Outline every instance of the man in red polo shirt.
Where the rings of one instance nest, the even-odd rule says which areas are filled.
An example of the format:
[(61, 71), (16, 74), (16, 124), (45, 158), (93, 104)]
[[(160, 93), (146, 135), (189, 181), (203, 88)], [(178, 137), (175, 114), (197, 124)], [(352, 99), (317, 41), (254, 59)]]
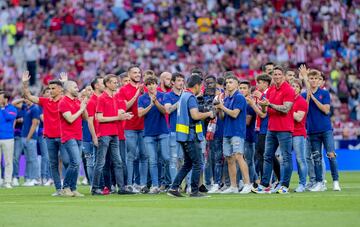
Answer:
[(43, 134), (46, 139), (48, 149), (50, 165), (51, 174), (54, 181), (56, 192), (51, 195), (58, 196), (62, 195), (61, 191), (62, 187), (61, 182), (59, 171), (59, 154), (61, 154), (61, 158), (65, 168), (68, 166), (69, 159), (61, 145), (60, 136), (61, 138), (60, 129), (60, 117), (58, 107), (59, 101), (62, 99), (63, 81), (67, 80), (66, 73), (61, 73), (61, 80), (53, 80), (49, 82), (50, 95), (51, 97), (47, 98), (43, 97), (39, 97), (31, 95), (28, 84), (30, 79), (29, 72), (25, 71), (22, 75), (23, 91), (26, 98), (32, 102), (37, 104), (43, 108), (44, 124), (44, 130)]
[(137, 66), (131, 66), (128, 70), (128, 75), (130, 79), (130, 83), (121, 88), (119, 92), (119, 99), (124, 100), (126, 103), (127, 111), (132, 113), (134, 117), (126, 121), (124, 129), (125, 129), (125, 133), (127, 153), (127, 162), (126, 160), (128, 177), (127, 181), (128, 189), (134, 191), (139, 191), (133, 186), (134, 166), (134, 162), (139, 161), (140, 184), (141, 188), (146, 188), (147, 181), (148, 165), (148, 156), (145, 150), (144, 145), (143, 135), (144, 125), (144, 118), (138, 116), (138, 98), (143, 92), (144, 87), (141, 83), (141, 69)]
[(282, 172), (280, 178), (282, 185), (278, 191), (278, 193), (283, 194), (288, 193), (292, 170), (292, 133), (294, 130), (294, 123), (292, 106), (293, 106), (295, 95), (293, 88), (285, 80), (284, 70), (279, 65), (273, 68), (273, 85), (270, 86), (265, 99), (259, 101), (259, 105), (262, 106), (263, 112), (267, 112), (269, 117), (268, 124), (268, 131), (266, 137), (263, 171), (264, 171), (261, 181), (261, 185), (254, 191), (258, 193), (271, 193), (271, 189), (269, 185), (273, 168), (273, 159), (275, 156), (275, 152), (279, 146), (283, 161), (281, 164)]
[(115, 95), (118, 85), (118, 81), (116, 75), (110, 74), (104, 78), (105, 91), (100, 96), (98, 99), (98, 103), (96, 111), (96, 117), (99, 123), (98, 129), (99, 143), (98, 148), (96, 151), (96, 160), (92, 185), (92, 195), (104, 195), (103, 191), (100, 188), (100, 180), (104, 165), (105, 165), (105, 159), (107, 152), (110, 152), (111, 158), (113, 165), (116, 182), (119, 188), (118, 194), (130, 194), (132, 193), (125, 190), (124, 179), (123, 175), (124, 173), (119, 152), (118, 127), (118, 122), (121, 120), (127, 120), (131, 119), (132, 115), (123, 111), (122, 109), (119, 109), (117, 100), (115, 99)]
[(75, 81), (66, 81), (64, 84), (64, 88), (65, 94), (59, 103), (60, 123), (61, 142), (64, 146), (65, 150), (69, 157), (69, 167), (67, 168), (64, 180), (62, 194), (65, 196), (85, 196), (79, 193), (76, 189), (76, 185), (79, 172), (81, 146), (82, 134), (82, 115), (86, 120), (87, 118), (86, 106), (88, 99), (84, 98), (81, 102), (78, 98), (79, 90), (77, 85)]

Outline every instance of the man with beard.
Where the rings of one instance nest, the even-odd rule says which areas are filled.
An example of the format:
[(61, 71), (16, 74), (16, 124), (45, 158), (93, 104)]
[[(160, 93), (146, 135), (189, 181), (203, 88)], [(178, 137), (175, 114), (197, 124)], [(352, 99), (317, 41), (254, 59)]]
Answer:
[(172, 74), (169, 72), (164, 72), (160, 74), (160, 86), (158, 86), (157, 90), (161, 92), (167, 93), (171, 91), (172, 86), (171, 85)]

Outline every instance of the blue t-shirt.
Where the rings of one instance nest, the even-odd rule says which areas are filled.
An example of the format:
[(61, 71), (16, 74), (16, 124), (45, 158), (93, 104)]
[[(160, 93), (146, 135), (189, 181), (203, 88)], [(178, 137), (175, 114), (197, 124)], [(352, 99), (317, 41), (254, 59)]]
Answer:
[[(167, 103), (172, 105), (176, 103), (177, 103), (180, 98), (177, 94), (172, 91), (168, 93), (165, 93), (164, 96), (164, 104), (168, 104)], [(176, 130), (177, 112), (175, 109), (169, 116), (170, 127), (170, 131), (173, 132), (177, 131)]]
[(267, 114), (265, 118), (259, 118), (261, 119), (260, 124), (260, 129), (259, 134), (265, 134), (267, 133), (268, 125), (268, 116)]
[(246, 126), (246, 139), (244, 139), (248, 142), (253, 143), (255, 142), (255, 129), (256, 113), (253, 108), (249, 105), (247, 105), (247, 115), (252, 117), (249, 125)]
[[(326, 114), (319, 109), (316, 105), (314, 101), (310, 98), (309, 105), (306, 122), (307, 132), (309, 134), (325, 132), (331, 130), (332, 130), (331, 120), (330, 117), (330, 113)], [(320, 88), (314, 93), (314, 95), (317, 100), (323, 104), (330, 104), (330, 95), (328, 91)], [(302, 95), (306, 100), (306, 93), (302, 93)]]
[(224, 113), (224, 137), (230, 137), (237, 136), (245, 139), (246, 133), (246, 110), (247, 104), (245, 99), (244, 96), (239, 93), (239, 91), (237, 91), (230, 97), (226, 97), (224, 100), (224, 106), (229, 109), (233, 110), (235, 109), (239, 109), (240, 111), (239, 115), (235, 118), (230, 117), (228, 114)]
[(0, 139), (10, 139), (14, 138), (14, 127), (13, 129), (15, 118), (16, 120), (17, 113), (17, 109), (15, 106), (8, 104), (5, 108), (1, 109), (0, 110)]
[(85, 142), (92, 142), (92, 137), (90, 132), (89, 129), (87, 120), (82, 120), (82, 127), (83, 139), (81, 139)]
[[(23, 126), (21, 132), (21, 137), (27, 137), (31, 128), (33, 119), (41, 120), (40, 119), (40, 111), (38, 105), (37, 105), (34, 104), (27, 108), (23, 118), (24, 119), (23, 124)], [(33, 134), (31, 138), (36, 140), (38, 137), (38, 133), (36, 128), (36, 130)]]
[[(161, 113), (155, 105), (154, 105), (146, 115), (145, 114), (144, 121), (144, 136), (155, 136), (163, 134), (168, 134), (169, 130), (166, 122), (165, 115)], [(149, 96), (148, 93), (144, 93), (146, 94), (141, 95), (138, 100), (138, 108), (144, 108), (144, 109), (150, 105), (150, 101), (151, 101)], [(156, 97), (159, 103), (164, 104), (164, 93), (160, 92), (157, 92)]]
[[(17, 114), (16, 119), (23, 118), (24, 114), (26, 111), (27, 107), (25, 103), (23, 103), (21, 107), (22, 108), (17, 108)], [(21, 122), (16, 122), (15, 125), (14, 132), (14, 136), (17, 137), (21, 137), (21, 131), (23, 123)]]

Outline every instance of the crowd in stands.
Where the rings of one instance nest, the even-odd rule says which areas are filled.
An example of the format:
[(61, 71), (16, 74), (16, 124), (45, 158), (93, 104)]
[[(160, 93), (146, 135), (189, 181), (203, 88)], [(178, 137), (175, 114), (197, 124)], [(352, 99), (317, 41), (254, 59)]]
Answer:
[(244, 0), (225, 1), (221, 0), (186, 1), (170, 0), (62, 0), (43, 1), (29, 0), (0, 0), (0, 89), (13, 92), (13, 96), (21, 96), (21, 72), (29, 69), (32, 79), (31, 84), (38, 88), (59, 77), (60, 72), (64, 71), (82, 87), (91, 82), (95, 76), (111, 73), (119, 74), (136, 62), (142, 69), (152, 69), (157, 74), (164, 71), (178, 71), (188, 75), (191, 68), (200, 67), (210, 75), (218, 76), (222, 72), (232, 70), (239, 77), (255, 82), (255, 76), (260, 73), (261, 64), (271, 61), (294, 69), (302, 63), (323, 71), (327, 79), (326, 87), (331, 94), (334, 131), (336, 139), (354, 139), (360, 135), (358, 128), (360, 117), (360, 82), (359, 78), (360, 64), (360, 5), (359, 1), (343, 0), (323, 0), (319, 1), (301, 0), (252, 1)]

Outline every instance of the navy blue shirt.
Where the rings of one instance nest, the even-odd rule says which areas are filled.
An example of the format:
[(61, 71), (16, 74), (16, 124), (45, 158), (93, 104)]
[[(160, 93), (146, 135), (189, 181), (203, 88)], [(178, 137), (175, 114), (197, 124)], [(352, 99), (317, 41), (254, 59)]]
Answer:
[(228, 114), (224, 113), (224, 137), (230, 137), (237, 136), (241, 138), (245, 139), (246, 133), (246, 110), (247, 104), (245, 99), (243, 95), (238, 92), (240, 91), (235, 91), (235, 92), (230, 98), (230, 96), (225, 98), (224, 101), (224, 106), (229, 109), (233, 110), (235, 109), (239, 109), (240, 111), (239, 115), (235, 118), (230, 117)]
[[(14, 131), (14, 135), (15, 137), (19, 137), (21, 136), (21, 132), (23, 123), (21, 122), (16, 122), (15, 125)], [(25, 103), (23, 103), (21, 107), (22, 108), (17, 108), (17, 114), (16, 119), (23, 118), (24, 114), (25, 114), (26, 110), (27, 107)]]
[[(165, 93), (164, 96), (164, 104), (168, 104), (166, 103), (173, 105), (173, 104), (177, 103), (180, 98), (181, 97), (172, 91), (168, 93)], [(177, 131), (176, 130), (177, 112), (175, 109), (169, 116), (170, 127), (170, 131), (173, 132)]]
[(14, 106), (10, 104), (4, 108), (0, 109), (0, 139), (13, 139), (14, 137), (14, 127), (13, 129), (15, 118), (16, 120), (17, 112), (17, 108)]
[[(43, 136), (43, 132), (44, 128), (43, 129), (44, 125), (43, 127), (43, 122), (40, 117), (40, 121), (38, 131), (38, 137), (42, 137)], [(43, 115), (43, 111), (42, 107), (39, 106), (39, 115), (41, 118), (42, 113)]]
[[(144, 120), (144, 136), (155, 136), (163, 134), (168, 134), (169, 130), (166, 122), (165, 115), (161, 113), (155, 105), (153, 105), (149, 112), (145, 115)], [(138, 108), (147, 108), (150, 104), (151, 101), (149, 96), (148, 93), (144, 93), (146, 94), (141, 95), (138, 100)], [(157, 92), (156, 97), (159, 103), (164, 104), (164, 93), (160, 92)]]
[(248, 117), (250, 114), (251, 118), (250, 124), (246, 126), (246, 139), (244, 139), (248, 142), (253, 143), (255, 142), (255, 129), (256, 113), (250, 105), (247, 105), (247, 113)]
[[(331, 120), (330, 117), (330, 113), (326, 114), (319, 109), (316, 105), (314, 101), (310, 98), (309, 105), (306, 122), (307, 132), (309, 134), (325, 132), (331, 130), (332, 130)], [(330, 95), (328, 91), (323, 89), (318, 88), (318, 90), (313, 94), (318, 101), (323, 104), (330, 104)], [(306, 100), (306, 93), (302, 93), (302, 95)]]
[[(33, 119), (41, 120), (40, 119), (40, 111), (38, 105), (36, 105), (34, 104), (27, 108), (23, 118), (24, 119), (22, 128), (21, 133), (21, 137), (27, 137), (31, 128)], [(33, 139), (37, 140), (38, 136), (37, 130), (33, 133), (32, 138)]]
[(219, 117), (218, 116), (216, 123), (216, 129), (214, 134), (214, 138), (221, 139), (223, 138), (224, 125), (224, 121)]
[(87, 120), (82, 120), (82, 125), (83, 139), (81, 139), (85, 142), (92, 142), (92, 137), (90, 132), (89, 129), (88, 125)]
[(267, 133), (268, 125), (268, 116), (267, 114), (265, 118), (259, 118), (261, 119), (260, 123), (260, 127), (259, 134), (265, 134)]
[[(195, 126), (198, 121), (193, 120), (191, 116), (190, 111), (191, 109), (198, 108), (198, 104), (195, 96), (191, 96), (188, 101), (188, 106), (189, 114), (188, 112), (189, 118), (189, 122), (190, 126)], [(194, 141), (197, 136), (196, 135), (195, 127), (190, 127), (188, 141)], [(203, 131), (205, 131), (204, 128), (203, 121), (202, 123), (203, 127)]]

